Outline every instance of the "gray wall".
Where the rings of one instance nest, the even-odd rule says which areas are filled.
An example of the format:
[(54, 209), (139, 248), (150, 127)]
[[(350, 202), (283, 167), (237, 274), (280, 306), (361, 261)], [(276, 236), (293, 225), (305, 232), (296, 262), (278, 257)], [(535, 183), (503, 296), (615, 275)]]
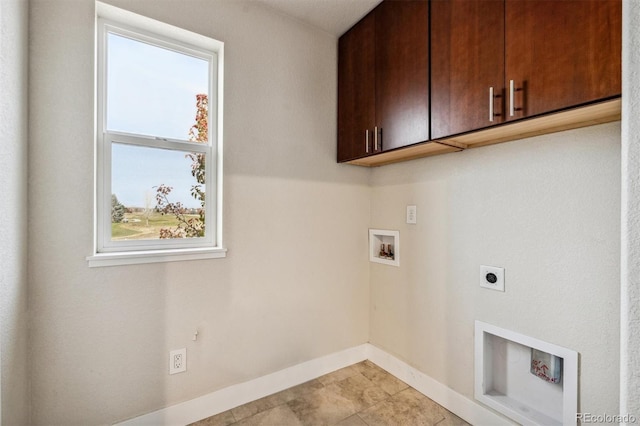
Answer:
[[(398, 356), (435, 379), (469, 398), (473, 398), (474, 360), (474, 321), (479, 320), (577, 351), (580, 355), (580, 410), (593, 413), (616, 413), (618, 406), (619, 325), (620, 145), (620, 124), (613, 123), (383, 167), (373, 173), (372, 226), (401, 230), (401, 268), (373, 264), (371, 268), (371, 342)], [(506, 293), (479, 288), (479, 265), (505, 267)], [(405, 207), (411, 204), (418, 205), (418, 225), (405, 225)]]
[(27, 289), (27, 116), (28, 22), (28, 4), (26, 0), (0, 0), (0, 182), (2, 186), (0, 200), (0, 279), (0, 392), (1, 398), (0, 423), (4, 425), (29, 425), (28, 395), (29, 383), (27, 347), (28, 331)]
[[(280, 15), (253, 2), (217, 1), (113, 1), (109, 3), (225, 42), (224, 237), (229, 251), (226, 259), (98, 268), (88, 268), (85, 257), (92, 253), (94, 62), (94, 0), (55, 1), (35, 0), (31, 2), (31, 56), (30, 249), (32, 332), (32, 408), (34, 424), (84, 425), (109, 423), (139, 415), (368, 341), (369, 269), (365, 251), (370, 202), (367, 170), (336, 164), (336, 38)], [(188, 372), (168, 376), (168, 351), (187, 347)], [(196, 328), (200, 334), (197, 342), (191, 341)]]
[(622, 274), (621, 321), (621, 401), (620, 410), (621, 414), (632, 413), (640, 420), (640, 243), (640, 141), (640, 123), (637, 118), (640, 114), (640, 40), (640, 2), (625, 0), (623, 4), (623, 94), (622, 143), (622, 237), (621, 270)]

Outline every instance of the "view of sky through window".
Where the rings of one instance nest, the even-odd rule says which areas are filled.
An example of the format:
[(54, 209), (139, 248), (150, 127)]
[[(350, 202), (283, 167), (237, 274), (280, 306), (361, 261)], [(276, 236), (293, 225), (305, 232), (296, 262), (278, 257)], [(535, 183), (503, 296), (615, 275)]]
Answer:
[(186, 208), (201, 208), (200, 202), (192, 196), (190, 192), (192, 185), (196, 184), (195, 178), (191, 175), (191, 159), (185, 157), (189, 152), (144, 147), (114, 143), (112, 147), (112, 192), (117, 195), (120, 202), (128, 207), (151, 208), (155, 207), (156, 187), (162, 184), (173, 188), (170, 198), (176, 201), (180, 201)]
[[(115, 34), (108, 33), (106, 128), (110, 131), (131, 133), (171, 139), (188, 140), (189, 130), (195, 123), (197, 94), (208, 94), (209, 80), (209, 65), (208, 61), (164, 48), (155, 46)], [(184, 157), (189, 152), (147, 148), (114, 143), (112, 153), (112, 191), (123, 205), (130, 207), (146, 207), (149, 192), (155, 195), (154, 187), (163, 184), (174, 187), (171, 193), (172, 201), (179, 201), (186, 207), (200, 207), (199, 202), (191, 196), (191, 186), (196, 183), (191, 173), (191, 159)]]

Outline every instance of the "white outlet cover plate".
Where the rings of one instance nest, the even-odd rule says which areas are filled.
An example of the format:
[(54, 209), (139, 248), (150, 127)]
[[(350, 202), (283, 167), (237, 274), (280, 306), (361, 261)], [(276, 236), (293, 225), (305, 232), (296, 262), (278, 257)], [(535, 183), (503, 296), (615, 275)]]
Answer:
[[(169, 374), (174, 374), (178, 373), (185, 372), (187, 368), (186, 348), (170, 351), (169, 356)], [(176, 356), (178, 358), (176, 361)]]
[[(498, 291), (505, 292), (505, 283), (504, 268), (489, 266), (481, 265), (480, 268), (480, 278), (479, 276), (480, 287), (486, 288)], [(492, 283), (487, 280), (487, 276), (490, 274), (494, 274), (497, 278), (495, 283)]]

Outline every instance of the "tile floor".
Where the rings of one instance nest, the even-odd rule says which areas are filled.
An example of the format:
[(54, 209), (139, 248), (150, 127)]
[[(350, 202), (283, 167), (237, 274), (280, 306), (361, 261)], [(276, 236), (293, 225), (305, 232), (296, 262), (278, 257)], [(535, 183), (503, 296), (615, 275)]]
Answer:
[(469, 424), (368, 360), (342, 369), (294, 387), (235, 408), (192, 424), (192, 426), (243, 426), (247, 425), (264, 426), (332, 425), (339, 426), (461, 426)]

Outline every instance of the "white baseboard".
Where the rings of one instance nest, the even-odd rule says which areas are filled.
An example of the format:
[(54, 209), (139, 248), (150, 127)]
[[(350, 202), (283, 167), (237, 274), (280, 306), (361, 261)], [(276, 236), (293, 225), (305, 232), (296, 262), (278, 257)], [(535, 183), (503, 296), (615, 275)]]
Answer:
[(365, 360), (368, 343), (308, 361), (258, 378), (253, 380), (228, 387), (185, 402), (152, 412), (117, 424), (117, 426), (162, 426), (185, 425), (222, 412), (316, 378), (339, 369)]
[(381, 349), (373, 345), (367, 344), (367, 359), (417, 390), (426, 396), (471, 424), (481, 426), (489, 425), (493, 426), (504, 425), (515, 425), (511, 421), (455, 391)]
[(188, 424), (297, 385), (339, 369), (368, 359), (452, 412), (474, 425), (512, 425), (509, 421), (456, 392), (382, 350), (370, 344), (365, 344), (302, 363), (250, 381), (225, 388), (182, 403), (152, 412), (117, 424), (117, 426), (167, 426)]

